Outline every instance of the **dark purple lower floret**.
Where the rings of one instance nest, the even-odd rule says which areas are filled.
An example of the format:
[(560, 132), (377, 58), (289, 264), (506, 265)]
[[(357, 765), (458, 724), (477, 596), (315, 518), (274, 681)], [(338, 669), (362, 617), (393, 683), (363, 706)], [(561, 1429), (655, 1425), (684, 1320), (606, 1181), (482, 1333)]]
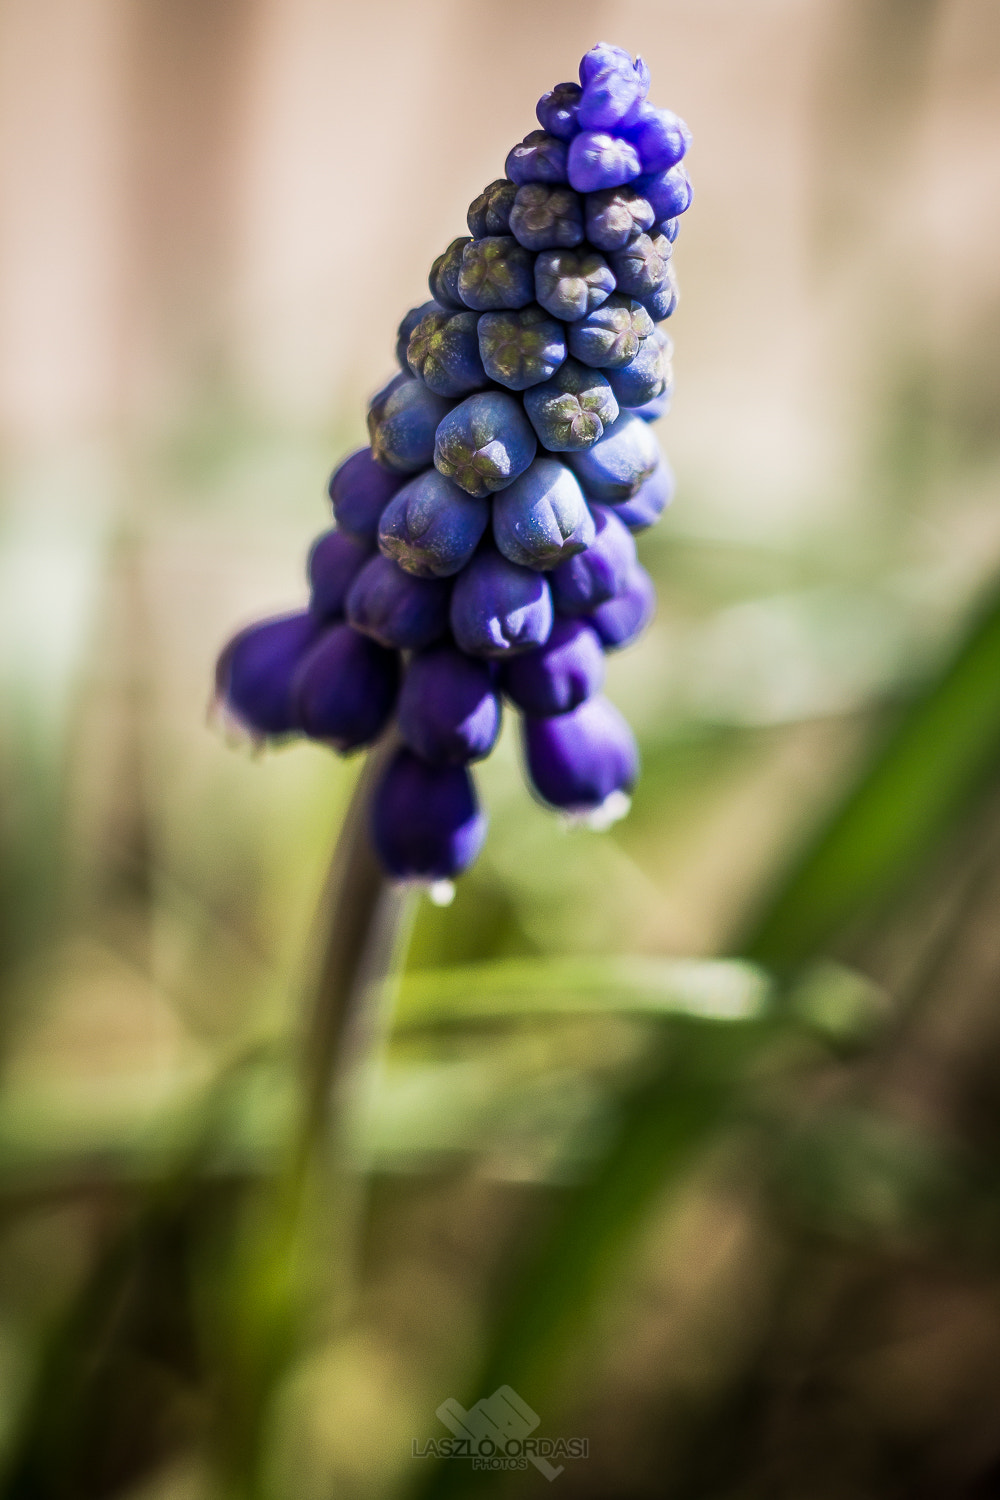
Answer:
[(584, 615), (626, 589), (631, 571), (637, 561), (635, 544), (631, 535), (619, 517), (618, 508), (612, 509), (593, 503), (590, 508), (595, 524), (595, 538), (586, 550), (560, 564), (550, 574), (550, 585), (556, 610), (567, 617)]
[(520, 401), (509, 393), (493, 390), (472, 395), (457, 406), (441, 421), (436, 434), (433, 457), (435, 468), (470, 495), (484, 497), (511, 484), (531, 463), (537, 450), (537, 440)]
[(494, 497), (492, 511), (493, 535), (499, 551), (511, 562), (524, 567), (545, 571), (588, 547), (594, 536), (594, 523), (579, 485), (572, 472), (555, 458), (539, 457), (513, 484)]
[(400, 475), (416, 472), (429, 466), (433, 457), (435, 432), (453, 403), (435, 394), (414, 376), (400, 375), (375, 396), (371, 404), (368, 415), (368, 425), (373, 454), (378, 463)]
[(466, 306), (477, 311), (516, 309), (527, 306), (534, 298), (532, 256), (512, 235), (489, 236), (466, 243), (457, 283), (459, 295)]
[(594, 446), (584, 451), (567, 454), (567, 461), (575, 472), (588, 498), (605, 503), (614, 504), (631, 498), (660, 462), (660, 452), (656, 439), (648, 425), (629, 411), (624, 411)]
[(642, 633), (653, 618), (656, 605), (655, 587), (648, 573), (637, 563), (631, 570), (625, 591), (597, 607), (587, 618), (607, 651), (621, 650), (632, 644)]
[(407, 362), (410, 370), (437, 395), (448, 398), (458, 398), (487, 386), (489, 381), (480, 356), (477, 332), (478, 315), (470, 311), (435, 310), (428, 313), (412, 330), (407, 349)]
[(408, 572), (424, 578), (453, 576), (470, 560), (491, 518), (487, 501), (470, 496), (432, 467), (402, 487), (383, 512), (378, 541), (380, 551)]
[(655, 523), (673, 498), (675, 485), (673, 472), (666, 460), (661, 457), (661, 461), (631, 499), (614, 506), (614, 515), (632, 532), (643, 531)]
[(602, 305), (615, 290), (615, 277), (603, 256), (588, 248), (581, 251), (558, 249), (545, 250), (537, 256), (534, 269), (536, 295), (540, 304), (553, 316), (566, 321), (575, 321), (583, 318)]
[(587, 700), (571, 713), (553, 717), (526, 717), (523, 721), (523, 734), (528, 773), (534, 789), (546, 803), (573, 813), (588, 813), (604, 808), (613, 799), (626, 798), (638, 777), (639, 759), (634, 736), (626, 721), (608, 700), (598, 695)]
[(679, 298), (679, 290), (673, 268), (670, 267), (661, 286), (641, 299), (651, 318), (657, 322), (668, 319), (675, 311)]
[(591, 627), (583, 621), (556, 618), (548, 641), (544, 646), (503, 663), (500, 668), (500, 684), (513, 703), (525, 713), (537, 716), (552, 716), (570, 712), (602, 688), (605, 675), (605, 662), (601, 642)]
[(588, 241), (602, 251), (611, 252), (622, 249), (639, 234), (650, 230), (654, 223), (653, 211), (647, 200), (633, 187), (625, 186), (588, 195), (585, 201), (585, 227)]
[(411, 373), (407, 357), (407, 352), (410, 336), (416, 327), (428, 313), (446, 311), (439, 303), (432, 299), (412, 309), (402, 319), (397, 332), (396, 356), (402, 372), (407, 374)]
[(413, 655), (407, 667), (399, 700), (397, 719), (400, 734), (409, 747), (428, 762), (461, 765), (484, 758), (491, 752), (499, 734), (502, 713), (500, 700), (494, 688), (494, 671), (488, 662), (468, 656), (450, 644), (444, 643)]
[(372, 552), (371, 544), (340, 530), (331, 530), (322, 534), (314, 541), (308, 557), (307, 572), (310, 585), (310, 610), (317, 619), (327, 621), (343, 616), (347, 592), (354, 578)]
[(518, 189), (516, 184), (505, 178), (496, 180), (487, 186), (469, 207), (467, 220), (471, 235), (475, 238), (510, 234), (510, 216)]
[(551, 452), (564, 452), (589, 448), (619, 416), (619, 407), (608, 380), (603, 373), (568, 358), (550, 380), (524, 393), (524, 408), (543, 447)]
[(433, 262), (428, 282), (432, 297), (443, 307), (460, 311), (466, 306), (459, 290), (459, 278), (462, 266), (464, 249), (470, 242), (469, 236), (461, 236), (452, 241), (446, 250)]
[(638, 235), (624, 248), (610, 253), (609, 261), (619, 293), (644, 302), (661, 289), (669, 277), (672, 246), (665, 237), (643, 233)]
[(658, 340), (654, 337), (645, 340), (635, 358), (626, 365), (606, 372), (608, 381), (621, 408), (631, 409), (639, 407), (654, 399), (664, 391), (666, 383), (664, 351)]
[(558, 247), (572, 247), (580, 244), (584, 237), (582, 202), (578, 195), (565, 186), (531, 182), (519, 187), (509, 222), (510, 231), (522, 246), (532, 252)]
[(653, 322), (642, 303), (615, 292), (602, 304), (581, 320), (570, 324), (567, 331), (569, 354), (588, 366), (604, 369), (621, 367), (635, 358), (643, 341), (653, 335)]
[(354, 452), (335, 469), (330, 479), (328, 488), (338, 529), (374, 545), (382, 510), (405, 481), (405, 475), (388, 471), (376, 462), (371, 449), (366, 447)]
[(565, 142), (543, 130), (535, 130), (528, 133), (520, 143), (511, 149), (506, 159), (505, 170), (508, 178), (519, 186), (531, 183), (564, 184), (567, 180), (567, 147)]
[(373, 742), (384, 728), (392, 712), (398, 689), (400, 666), (398, 652), (388, 650), (345, 624), (328, 629), (301, 661), (291, 687), (297, 724), (308, 737), (324, 741), (344, 753)]
[(432, 766), (403, 747), (391, 759), (373, 793), (371, 813), (372, 839), (380, 861), (388, 874), (399, 879), (446, 880), (457, 876), (475, 860), (485, 838), (487, 819), (479, 809), (471, 776), (463, 766)]
[(489, 378), (513, 391), (520, 392), (549, 380), (566, 358), (566, 347), (562, 325), (539, 306), (533, 304), (521, 310), (507, 310), (481, 314), (478, 320), (478, 345), (482, 366)]
[(446, 633), (451, 582), (445, 579), (416, 577), (400, 568), (395, 562), (377, 553), (358, 574), (347, 595), (346, 608), (348, 623), (387, 648), (419, 649), (432, 643)]
[(322, 632), (323, 627), (313, 614), (307, 611), (265, 619), (244, 629), (229, 641), (218, 658), (215, 676), (215, 707), (222, 718), (235, 721), (245, 733), (257, 739), (294, 733), (298, 728), (292, 702), (291, 684), (299, 663)]
[(532, 649), (548, 641), (553, 623), (553, 606), (548, 582), (542, 574), (516, 565), (491, 548), (483, 547), (456, 579), (451, 600), (450, 621), (453, 634), (460, 649), (476, 657), (498, 658)]

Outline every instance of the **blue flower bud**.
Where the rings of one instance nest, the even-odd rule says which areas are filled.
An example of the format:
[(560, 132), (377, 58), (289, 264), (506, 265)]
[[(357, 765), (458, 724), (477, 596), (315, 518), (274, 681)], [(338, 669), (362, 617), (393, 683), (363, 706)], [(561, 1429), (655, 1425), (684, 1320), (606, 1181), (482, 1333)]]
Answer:
[(510, 217), (510, 231), (524, 248), (535, 251), (558, 247), (570, 247), (580, 244), (584, 237), (582, 200), (569, 188), (529, 182), (519, 189)]
[(521, 310), (484, 313), (478, 319), (479, 349), (483, 367), (491, 379), (513, 391), (521, 391), (549, 380), (566, 358), (566, 348), (562, 326), (535, 304)]
[(512, 235), (489, 236), (466, 243), (458, 279), (459, 293), (465, 305), (478, 311), (523, 307), (533, 300), (533, 257)]
[(637, 355), (642, 342), (653, 334), (653, 322), (645, 308), (637, 301), (615, 293), (582, 320), (570, 324), (567, 332), (568, 352), (583, 363), (596, 368), (618, 368), (631, 362)]
[(505, 392), (489, 391), (469, 397), (449, 413), (438, 428), (434, 449), (434, 465), (440, 473), (451, 479), (470, 495), (481, 497), (505, 487), (529, 466), (537, 450), (535, 435), (518, 400)]
[(357, 575), (347, 595), (346, 610), (348, 623), (386, 648), (419, 649), (439, 639), (447, 628), (450, 588), (449, 580), (418, 577), (400, 568), (395, 562), (381, 554), (375, 554)]
[(337, 625), (325, 632), (300, 663), (294, 679), (293, 694), (296, 717), (303, 732), (311, 738), (325, 741), (343, 753), (373, 742), (384, 729), (392, 713), (399, 685), (399, 653), (386, 649), (346, 625)]
[(322, 625), (311, 612), (300, 612), (263, 620), (244, 629), (229, 641), (218, 658), (215, 676), (215, 710), (223, 721), (231, 721), (253, 739), (285, 736), (299, 729), (292, 698), (292, 682), (300, 662), (321, 633)]
[[(579, 66), (579, 79), (584, 87), (599, 74), (607, 70), (616, 69), (622, 72), (633, 71), (633, 62), (630, 54), (622, 48), (600, 41), (584, 55)], [(648, 88), (648, 72), (645, 82)]]
[(568, 358), (552, 379), (524, 393), (524, 407), (543, 447), (554, 453), (582, 449), (592, 446), (619, 415), (618, 404), (607, 379), (602, 373)]
[(456, 578), (452, 595), (450, 622), (455, 640), (460, 649), (474, 656), (499, 657), (530, 650), (545, 643), (552, 629), (553, 609), (548, 583), (543, 575), (510, 562), (498, 552), (484, 546)]
[(355, 451), (339, 464), (331, 476), (328, 489), (338, 528), (374, 545), (380, 517), (385, 506), (404, 481), (404, 475), (390, 472), (376, 462), (371, 449), (366, 447)]
[(656, 604), (655, 588), (649, 574), (637, 563), (631, 571), (626, 587), (621, 594), (597, 606), (586, 619), (597, 633), (606, 651), (620, 650), (632, 644), (643, 632), (653, 617)]
[(666, 383), (666, 368), (663, 349), (655, 336), (644, 341), (636, 357), (625, 366), (608, 370), (607, 377), (617, 400), (622, 408), (637, 408), (654, 399), (664, 391)]
[(372, 801), (371, 828), (373, 843), (382, 866), (390, 876), (400, 879), (445, 880), (457, 876), (476, 859), (485, 837), (488, 822), (478, 806), (471, 776), (463, 766), (432, 766), (404, 747), (396, 752), (375, 788)]
[(607, 63), (591, 72), (584, 87), (578, 110), (578, 122), (584, 130), (610, 131), (620, 125), (642, 101), (645, 92), (642, 80), (635, 72), (630, 61), (626, 69), (617, 59), (612, 63)]
[(683, 120), (671, 111), (654, 107), (643, 103), (630, 121), (629, 134), (637, 149), (644, 174), (656, 174), (672, 168), (682, 159), (691, 144), (691, 134)]
[(511, 701), (526, 714), (541, 716), (561, 715), (572, 711), (603, 687), (605, 672), (604, 654), (599, 638), (587, 624), (579, 620), (555, 619), (549, 640), (544, 646), (502, 663), (498, 680)]
[(608, 255), (619, 293), (637, 299), (644, 299), (660, 289), (668, 278), (672, 245), (663, 237), (653, 239), (650, 235), (643, 233), (634, 238), (627, 246)]
[(527, 568), (547, 570), (589, 546), (595, 535), (594, 523), (578, 483), (568, 468), (554, 458), (540, 457), (517, 480), (493, 500), (493, 534), (499, 551), (511, 562)]
[(630, 532), (639, 532), (654, 524), (673, 498), (674, 490), (674, 476), (669, 464), (663, 458), (653, 472), (643, 483), (632, 498), (615, 506), (614, 513)]
[(677, 305), (679, 298), (679, 291), (672, 265), (667, 267), (667, 273), (661, 286), (655, 291), (642, 297), (641, 301), (653, 320), (659, 322), (671, 316)]
[(381, 520), (378, 540), (380, 551), (416, 577), (447, 577), (458, 572), (471, 558), (490, 520), (489, 504), (483, 499), (474, 499), (432, 467), (405, 485), (387, 506)]
[(509, 152), (505, 165), (506, 175), (519, 186), (533, 182), (560, 184), (566, 182), (567, 147), (565, 142), (543, 130), (534, 130)]
[(428, 466), (432, 460), (436, 430), (451, 406), (450, 402), (436, 395), (415, 377), (399, 375), (373, 399), (368, 415), (368, 426), (373, 456), (380, 464), (401, 474), (412, 473)]
[(580, 251), (549, 249), (536, 256), (534, 271), (536, 295), (540, 304), (554, 316), (566, 321), (577, 321), (603, 304), (615, 289), (615, 278), (603, 256), (588, 249)]
[(430, 290), (433, 298), (443, 307), (460, 310), (467, 306), (459, 292), (459, 279), (465, 247), (471, 242), (468, 235), (454, 239), (446, 250), (434, 260), (428, 280)]
[(510, 216), (518, 189), (516, 184), (506, 179), (498, 179), (488, 185), (469, 207), (467, 221), (472, 236), (477, 239), (489, 236), (502, 236), (510, 233)]
[(668, 383), (661, 394), (649, 401), (631, 409), (636, 416), (649, 423), (658, 420), (668, 412), (672, 395), (672, 388)]
[(572, 617), (588, 614), (598, 605), (626, 590), (632, 570), (637, 563), (635, 542), (617, 512), (595, 503), (590, 507), (595, 525), (595, 538), (586, 550), (558, 565), (551, 573), (550, 585), (556, 610), (562, 615)]
[(575, 814), (601, 809), (616, 794), (629, 794), (638, 776), (639, 761), (636, 743), (627, 722), (607, 699), (597, 696), (588, 699), (571, 713), (552, 717), (526, 717), (523, 721), (523, 737), (528, 773), (534, 789), (546, 803)]
[(657, 221), (671, 219), (686, 211), (693, 199), (693, 190), (685, 168), (680, 163), (650, 178), (643, 177), (641, 187), (653, 210)]
[(488, 379), (480, 357), (477, 333), (478, 314), (470, 311), (458, 312), (439, 310), (428, 313), (413, 329), (408, 345), (407, 360), (410, 370), (438, 395), (445, 397), (457, 397), (487, 386)]
[(580, 193), (592, 193), (624, 185), (638, 177), (641, 172), (641, 164), (634, 146), (624, 139), (601, 132), (584, 131), (574, 137), (568, 149), (568, 175), (571, 186)]
[(399, 699), (397, 721), (401, 737), (413, 751), (428, 762), (461, 765), (489, 756), (499, 735), (502, 713), (501, 702), (494, 688), (494, 674), (489, 662), (468, 656), (449, 644), (442, 644), (414, 654), (407, 668)]
[(536, 109), (536, 115), (543, 129), (551, 135), (566, 141), (570, 140), (579, 128), (577, 114), (581, 93), (580, 86), (573, 82), (564, 82), (557, 85), (539, 99)]
[(567, 458), (588, 498), (612, 504), (631, 498), (660, 462), (660, 449), (648, 425), (628, 411), (623, 411), (617, 420), (597, 443), (587, 450), (568, 454)]
[(654, 223), (654, 214), (649, 202), (633, 187), (620, 187), (588, 195), (585, 200), (585, 226), (587, 238), (593, 245), (606, 252), (621, 249), (638, 235), (650, 229)]
[(678, 217), (673, 217), (660, 220), (656, 226), (656, 233), (664, 235), (672, 244), (676, 241), (680, 226)]
[(428, 313), (445, 311), (440, 305), (432, 299), (419, 306), (411, 309), (400, 323), (397, 334), (396, 357), (402, 371), (407, 374), (411, 373), (407, 358), (407, 350), (411, 333)]
[(315, 538), (308, 557), (307, 573), (310, 584), (310, 611), (317, 619), (327, 621), (342, 616), (346, 594), (357, 573), (371, 554), (371, 544), (340, 530), (330, 530)]

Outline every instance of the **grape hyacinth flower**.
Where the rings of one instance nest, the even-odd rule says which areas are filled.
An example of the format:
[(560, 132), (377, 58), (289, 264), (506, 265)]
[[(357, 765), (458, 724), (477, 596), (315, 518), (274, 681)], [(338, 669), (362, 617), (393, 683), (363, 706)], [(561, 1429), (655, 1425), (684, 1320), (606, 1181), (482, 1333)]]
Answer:
[(508, 152), (503, 173), (470, 202), (466, 227), (434, 261), (428, 279), (431, 298), (402, 317), (395, 346), (399, 371), (370, 402), (369, 445), (343, 459), (329, 481), (334, 527), (318, 536), (308, 558), (309, 608), (249, 626), (224, 647), (216, 672), (216, 703), (223, 719), (259, 745), (304, 735), (345, 753), (385, 740), (388, 752), (371, 793), (369, 832), (382, 869), (395, 881), (449, 882), (476, 858), (487, 829), (469, 767), (490, 754), (500, 733), (504, 700), (520, 715), (527, 780), (541, 802), (596, 827), (622, 816), (638, 774), (638, 753), (629, 726), (603, 694), (606, 656), (634, 642), (654, 614), (655, 586), (637, 559), (634, 535), (653, 524), (671, 500), (675, 481), (650, 426), (670, 405), (672, 348), (662, 325), (678, 304), (672, 249), (692, 192), (684, 163), (691, 137), (682, 119), (648, 101), (649, 69), (620, 48), (599, 42), (581, 61), (578, 81), (558, 83), (537, 102), (537, 126)]

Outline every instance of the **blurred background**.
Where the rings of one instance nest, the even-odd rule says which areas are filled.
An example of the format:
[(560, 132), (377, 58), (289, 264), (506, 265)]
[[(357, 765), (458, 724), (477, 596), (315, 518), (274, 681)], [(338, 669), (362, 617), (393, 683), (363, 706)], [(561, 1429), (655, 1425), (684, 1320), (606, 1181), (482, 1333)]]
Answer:
[[(482, 1477), (411, 1453), (445, 1432), (436, 1407), (511, 1383), (542, 1418), (539, 1434), (590, 1439), (558, 1481), (562, 1496), (985, 1496), (1000, 1493), (1000, 1093), (1000, 805), (989, 774), (1000, 657), (991, 657), (982, 697), (957, 690), (888, 797), (904, 822), (936, 802), (935, 768), (959, 766), (933, 833), (869, 891), (866, 861), (893, 819), (877, 798), (839, 869), (838, 915), (801, 940), (778, 920), (793, 871), (873, 772), (893, 731), (938, 688), (1000, 572), (1000, 151), (1000, 26), (991, 0), (509, 0), (499, 9), (480, 0), (2, 0), (0, 7), (0, 976), (0, 1439), (9, 1497), (222, 1496), (210, 1453), (234, 1348), (215, 1329), (234, 1212), (275, 1160), (315, 949), (314, 910), (358, 766), (301, 744), (254, 761), (234, 755), (205, 725), (212, 666), (221, 641), (251, 618), (302, 605), (308, 541), (329, 523), (324, 483), (333, 464), (364, 439), (365, 401), (392, 369), (395, 329), (477, 194), (534, 122), (534, 104), (601, 37), (646, 57), (656, 99), (690, 122), (695, 200), (677, 244), (676, 402), (657, 432), (679, 476), (675, 508), (639, 546), (661, 592), (654, 628), (611, 667), (609, 693), (638, 729), (645, 769), (630, 818), (608, 836), (564, 831), (524, 790), (512, 726), (479, 778), (493, 822), (484, 854), (447, 911), (420, 905), (392, 1044), (366, 1146), (370, 1166), (361, 1287), (346, 1318), (320, 1309), (275, 1383), (253, 1481), (265, 1495), (381, 1497), (472, 1492)], [(501, 1362), (552, 1302), (524, 1268), (568, 1203), (586, 1201), (632, 1094), (663, 1047), (705, 1085), (669, 1126), (676, 1151), (572, 1306), (579, 1317), (540, 1375)], [(221, 1076), (241, 1079), (206, 1161), (190, 1143)], [(532, 1469), (498, 1479), (503, 1494), (545, 1489)], [(493, 1312), (510, 1292), (522, 1310), (498, 1333)]]

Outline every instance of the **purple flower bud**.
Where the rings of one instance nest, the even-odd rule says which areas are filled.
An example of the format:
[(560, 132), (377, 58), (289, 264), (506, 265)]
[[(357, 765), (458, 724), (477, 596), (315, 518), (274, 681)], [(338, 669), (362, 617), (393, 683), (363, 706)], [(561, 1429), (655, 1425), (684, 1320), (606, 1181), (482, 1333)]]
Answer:
[(292, 701), (291, 684), (299, 663), (322, 631), (322, 625), (309, 611), (264, 619), (244, 629), (229, 641), (218, 658), (215, 676), (215, 710), (223, 721), (234, 721), (244, 733), (255, 739), (293, 734), (298, 728)]
[(311, 591), (310, 600), (310, 611), (319, 620), (328, 621), (343, 616), (346, 594), (355, 576), (371, 554), (371, 544), (340, 530), (329, 530), (316, 538), (309, 553), (307, 571)]
[(403, 474), (389, 472), (376, 462), (371, 449), (366, 447), (357, 450), (340, 463), (331, 476), (328, 488), (338, 529), (374, 545), (380, 517), (386, 505), (404, 481)]
[(399, 375), (372, 400), (368, 415), (368, 426), (373, 456), (380, 464), (401, 474), (413, 473), (428, 466), (433, 458), (435, 432), (438, 426), (450, 408), (451, 403), (431, 391), (416, 377)]
[(602, 689), (605, 676), (605, 662), (601, 643), (593, 629), (580, 620), (556, 619), (549, 640), (544, 646), (503, 663), (500, 669), (500, 683), (510, 700), (527, 715), (550, 716), (568, 713)]
[(493, 549), (484, 547), (455, 579), (450, 616), (452, 632), (460, 649), (473, 656), (500, 657), (533, 649), (547, 641), (552, 628), (553, 610), (548, 582), (540, 573), (515, 565)]
[(459, 279), (465, 247), (471, 242), (468, 236), (455, 238), (442, 254), (434, 260), (428, 281), (432, 296), (442, 307), (459, 310), (467, 306), (459, 292)]
[(657, 290), (642, 297), (642, 304), (654, 321), (659, 322), (671, 316), (677, 305), (679, 298), (679, 290), (672, 265), (669, 265), (663, 282)]
[(471, 776), (463, 766), (431, 766), (404, 747), (392, 757), (375, 789), (372, 801), (371, 829), (374, 846), (383, 867), (389, 875), (399, 879), (444, 880), (457, 876), (476, 859), (485, 837), (487, 821), (478, 806)]
[(477, 333), (478, 314), (470, 311), (457, 312), (438, 310), (428, 313), (413, 329), (408, 345), (407, 360), (410, 370), (432, 391), (441, 397), (458, 397), (483, 388), (489, 382), (480, 357)]
[(578, 111), (578, 119), (582, 129), (603, 131), (611, 130), (622, 123), (642, 100), (645, 92), (642, 80), (633, 69), (630, 59), (627, 69), (617, 59), (591, 71), (583, 90)]
[(405, 315), (398, 328), (396, 350), (396, 357), (402, 371), (406, 374), (411, 373), (407, 358), (407, 350), (411, 333), (428, 313), (445, 311), (437, 302), (432, 299), (417, 307), (413, 308)]
[(539, 457), (517, 480), (493, 500), (493, 533), (498, 549), (511, 563), (538, 570), (547, 570), (589, 546), (594, 537), (594, 523), (578, 483), (569, 469), (552, 457)]
[(466, 243), (458, 279), (459, 293), (466, 306), (478, 311), (523, 307), (533, 300), (533, 258), (511, 235), (489, 236)]
[(450, 644), (442, 644), (414, 654), (406, 670), (398, 706), (398, 728), (403, 739), (414, 752), (429, 762), (461, 765), (489, 756), (499, 735), (502, 713), (500, 700), (494, 688), (493, 671), (489, 662), (467, 656)]
[(656, 604), (655, 588), (649, 574), (637, 563), (631, 571), (625, 590), (616, 597), (601, 604), (586, 619), (597, 633), (606, 651), (620, 650), (632, 644), (642, 633), (653, 618)]
[(650, 423), (660, 419), (669, 410), (672, 393), (671, 385), (667, 384), (660, 395), (639, 406), (632, 408), (633, 414)]
[(653, 322), (646, 310), (639, 302), (616, 293), (582, 320), (570, 324), (567, 333), (569, 352), (583, 363), (596, 368), (617, 368), (629, 363), (637, 354), (643, 340), (653, 335)]
[(585, 227), (588, 240), (600, 249), (608, 252), (621, 249), (638, 235), (650, 229), (654, 223), (654, 214), (649, 202), (633, 187), (620, 187), (588, 195), (585, 200)]
[(522, 142), (512, 148), (506, 159), (505, 170), (508, 178), (519, 186), (533, 182), (559, 184), (567, 182), (566, 168), (567, 150), (565, 142), (543, 130), (536, 130), (529, 133)]
[(622, 72), (634, 71), (631, 55), (622, 48), (600, 41), (584, 55), (580, 62), (579, 71), (580, 82), (584, 87), (601, 72), (614, 68)]
[(650, 203), (657, 221), (673, 218), (687, 210), (693, 198), (693, 190), (685, 168), (680, 163), (650, 178), (646, 177), (642, 179), (641, 189)]
[(623, 411), (618, 419), (590, 449), (569, 454), (567, 459), (588, 497), (606, 503), (615, 503), (630, 499), (660, 462), (660, 452), (657, 442), (648, 425), (628, 411)]
[(580, 244), (584, 237), (582, 200), (569, 188), (538, 183), (529, 183), (519, 188), (510, 219), (510, 231), (524, 248), (535, 251), (558, 247), (571, 247)]
[(383, 730), (394, 708), (399, 682), (399, 654), (386, 649), (344, 624), (327, 630), (300, 662), (292, 687), (297, 722), (307, 736), (327, 742), (343, 753), (373, 742)]
[(471, 558), (489, 522), (490, 512), (487, 501), (471, 497), (432, 467), (406, 484), (386, 507), (380, 524), (379, 547), (384, 556), (391, 558), (405, 570), (418, 577), (447, 577), (458, 572)]
[(543, 447), (552, 452), (579, 450), (592, 446), (619, 415), (618, 404), (606, 377), (598, 371), (568, 358), (550, 381), (525, 392), (524, 407)]
[(566, 358), (566, 347), (561, 324), (535, 304), (521, 310), (484, 313), (478, 319), (479, 350), (483, 367), (491, 379), (513, 391), (521, 391), (549, 380)]
[(595, 538), (585, 551), (561, 563), (551, 572), (550, 585), (556, 610), (562, 615), (571, 617), (588, 614), (598, 605), (625, 591), (632, 571), (637, 562), (635, 543), (616, 511), (594, 503), (591, 510), (595, 526)]
[(578, 192), (590, 193), (621, 186), (636, 179), (641, 173), (641, 164), (634, 146), (624, 139), (601, 132), (584, 131), (574, 137), (570, 144), (568, 156), (568, 173), (571, 186)]
[(678, 217), (674, 217), (661, 220), (656, 226), (656, 233), (663, 234), (672, 244), (676, 241), (680, 226)]
[(579, 320), (603, 304), (615, 289), (615, 278), (603, 256), (590, 250), (581, 251), (549, 249), (536, 256), (534, 271), (536, 295), (540, 304), (554, 316), (565, 321)]
[(654, 239), (648, 234), (642, 233), (634, 238), (627, 246), (608, 255), (619, 293), (637, 299), (644, 299), (660, 289), (668, 278), (672, 247), (665, 237)]
[(671, 168), (679, 162), (691, 145), (691, 134), (683, 120), (671, 111), (654, 107), (644, 102), (630, 119), (629, 134), (637, 149), (644, 173), (655, 175)]
[(401, 568), (389, 558), (377, 553), (362, 569), (355, 579), (347, 595), (346, 612), (349, 624), (387, 648), (419, 649), (440, 638), (447, 628), (450, 585), (445, 579), (417, 577)]
[(617, 369), (608, 369), (607, 378), (618, 402), (622, 408), (640, 407), (657, 397), (664, 390), (666, 382), (666, 364), (662, 347), (654, 336), (644, 341), (635, 358), (628, 364)]
[(498, 179), (488, 185), (469, 207), (467, 221), (472, 236), (477, 239), (490, 236), (502, 236), (510, 233), (510, 216), (518, 189), (516, 184), (506, 179)]
[(434, 463), (439, 472), (451, 479), (470, 495), (481, 497), (505, 487), (528, 467), (535, 455), (537, 442), (520, 402), (504, 392), (490, 391), (471, 396), (451, 411), (438, 428), (434, 449)]
[(536, 108), (536, 115), (543, 129), (551, 135), (566, 141), (570, 140), (579, 128), (577, 114), (581, 93), (580, 86), (574, 82), (564, 82), (557, 85), (541, 97)]
[(673, 498), (674, 490), (674, 476), (669, 464), (662, 457), (659, 465), (643, 483), (632, 498), (615, 506), (614, 513), (630, 532), (639, 532), (654, 524)]
[(639, 766), (637, 746), (627, 722), (607, 699), (597, 696), (588, 699), (571, 713), (553, 717), (526, 717), (523, 721), (523, 738), (529, 776), (534, 789), (546, 803), (570, 812), (584, 813), (602, 808), (616, 794), (629, 794), (637, 778)]

